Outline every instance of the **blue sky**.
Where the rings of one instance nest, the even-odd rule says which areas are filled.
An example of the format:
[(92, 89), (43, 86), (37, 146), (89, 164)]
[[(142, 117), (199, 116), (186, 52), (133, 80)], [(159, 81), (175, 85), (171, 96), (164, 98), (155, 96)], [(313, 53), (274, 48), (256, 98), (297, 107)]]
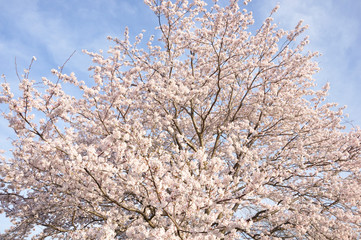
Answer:
[[(112, 44), (106, 40), (107, 36), (121, 37), (125, 27), (129, 26), (131, 36), (137, 35), (142, 29), (152, 32), (156, 23), (156, 19), (150, 10), (144, 5), (142, 0), (10, 0), (0, 0), (0, 75), (4, 73), (14, 89), (18, 82), (15, 70), (15, 56), (19, 73), (28, 66), (32, 57), (36, 55), (37, 61), (33, 64), (30, 77), (38, 81), (43, 76), (51, 76), (50, 70), (62, 65), (74, 50), (78, 51), (67, 64), (64, 72), (75, 72), (78, 77), (83, 80), (89, 79), (87, 69), (91, 62), (89, 57), (82, 53), (82, 48), (91, 51), (106, 50)], [(320, 87), (328, 81), (331, 85), (328, 101), (348, 106), (345, 112), (350, 115), (349, 120), (355, 125), (361, 126), (361, 13), (361, 0), (253, 0), (247, 8), (253, 11), (256, 21), (256, 26), (260, 26), (264, 18), (268, 16), (271, 9), (279, 2), (281, 8), (275, 15), (275, 22), (285, 29), (292, 29), (301, 18), (311, 27), (307, 32), (311, 42), (308, 49), (321, 52), (322, 56), (317, 59), (321, 68), (321, 72), (315, 76)], [(0, 118), (0, 143), (2, 149), (10, 149), (9, 138), (14, 135), (7, 127), (7, 122)], [(4, 217), (0, 217), (0, 233), (8, 224)], [(4, 106), (0, 106), (0, 110), (4, 110)]]

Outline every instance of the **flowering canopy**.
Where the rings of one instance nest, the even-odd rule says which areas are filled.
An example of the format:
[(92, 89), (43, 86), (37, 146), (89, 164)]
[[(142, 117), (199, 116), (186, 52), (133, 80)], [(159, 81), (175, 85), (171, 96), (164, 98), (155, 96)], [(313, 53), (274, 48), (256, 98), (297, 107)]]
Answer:
[[(337, 239), (357, 239), (361, 233), (361, 221), (360, 130), (346, 132), (341, 124), (343, 109), (335, 110), (335, 104), (323, 102), (329, 86), (315, 92), (312, 75), (319, 70), (313, 59), (318, 53), (303, 53), (307, 38), (295, 43), (296, 39), (306, 28), (301, 22), (291, 32), (279, 29), (269, 16), (254, 34), (248, 29), (253, 23), (252, 13), (240, 9), (238, 1), (232, 0), (226, 8), (200, 0), (145, 0), (159, 20), (160, 39), (156, 40), (151, 37), (146, 45), (142, 45), (142, 33), (131, 43), (127, 29), (123, 39), (109, 38), (116, 44), (108, 50), (108, 58), (101, 53), (85, 52), (93, 58), (94, 66), (90, 67), (94, 82), (91, 86), (79, 81), (73, 73), (67, 75), (55, 70), (56, 82), (43, 78), (41, 88), (25, 73), (19, 87), (21, 95), (15, 98), (7, 83), (3, 83), (0, 101), (8, 105), (8, 112), (3, 114), (17, 135), (11, 157), (1, 159), (0, 192), (1, 211), (13, 220), (14, 226), (2, 235), (2, 239), (23, 239), (38, 227), (35, 238), (68, 239)], [(61, 85), (70, 84), (82, 93), (81, 97), (70, 96)]]

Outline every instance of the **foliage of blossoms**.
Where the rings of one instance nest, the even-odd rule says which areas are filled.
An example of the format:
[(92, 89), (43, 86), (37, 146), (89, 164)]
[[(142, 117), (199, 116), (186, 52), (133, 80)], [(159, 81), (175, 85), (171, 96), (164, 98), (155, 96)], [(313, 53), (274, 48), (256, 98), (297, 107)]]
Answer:
[[(305, 29), (301, 22), (291, 31), (280, 30), (269, 16), (258, 30), (252, 33), (249, 29), (254, 21), (251, 13), (241, 9), (237, 1), (233, 0), (225, 7), (200, 0), (145, 0), (159, 20), (159, 40), (151, 36), (145, 45), (142, 33), (132, 42), (126, 29), (123, 39), (108, 38), (115, 42), (106, 56), (101, 53), (85, 52), (93, 58), (94, 66), (90, 67), (93, 82), (85, 84), (72, 73), (68, 75), (56, 70), (52, 71), (58, 80), (54, 82), (43, 77), (40, 83), (30, 79), (27, 71), (19, 85), (21, 94), (15, 97), (6, 81), (2, 85), (0, 100), (8, 109), (4, 116), (16, 133), (11, 157), (2, 156), (0, 175), (0, 208), (13, 222), (14, 226), (1, 235), (0, 239), (24, 239), (37, 226), (36, 239), (176, 239), (358, 239), (361, 235), (361, 159), (360, 130), (346, 131), (342, 124), (342, 109), (336, 110), (336, 105), (325, 102), (328, 86), (316, 92), (312, 75), (319, 70), (313, 59), (318, 54), (302, 51), (309, 39), (295, 40)], [(81, 97), (73, 97), (61, 87), (69, 84), (81, 92)]]

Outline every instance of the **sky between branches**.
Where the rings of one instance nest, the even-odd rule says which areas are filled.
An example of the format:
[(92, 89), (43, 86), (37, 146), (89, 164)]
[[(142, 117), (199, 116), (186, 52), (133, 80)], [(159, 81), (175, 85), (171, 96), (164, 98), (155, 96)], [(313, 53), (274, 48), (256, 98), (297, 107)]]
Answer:
[[(87, 68), (91, 63), (90, 58), (81, 52), (82, 48), (90, 51), (107, 50), (111, 43), (106, 40), (106, 36), (121, 37), (125, 27), (129, 27), (131, 36), (135, 36), (144, 29), (151, 34), (158, 21), (142, 0), (74, 0), (70, 1), (58, 0), (0, 0), (2, 11), (0, 11), (0, 74), (5, 74), (14, 89), (18, 82), (15, 69), (15, 56), (19, 75), (29, 64), (32, 57), (36, 55), (37, 61), (33, 64), (30, 77), (38, 81), (43, 75), (51, 78), (50, 70), (62, 65), (75, 49), (77, 51), (64, 68), (64, 73), (75, 72), (79, 79), (87, 81), (89, 74)], [(300, 19), (310, 26), (306, 34), (310, 36), (309, 50), (321, 52), (322, 56), (317, 59), (321, 68), (321, 72), (315, 76), (320, 87), (329, 81), (331, 85), (328, 101), (337, 102), (342, 106), (347, 105), (346, 113), (350, 115), (348, 119), (354, 125), (361, 126), (361, 44), (361, 1), (347, 0), (253, 0), (246, 9), (253, 11), (256, 22), (255, 28), (259, 27), (275, 5), (279, 2), (280, 8), (274, 16), (276, 23), (286, 30), (292, 29)], [(14, 136), (4, 119), (0, 118), (0, 149), (10, 150), (10, 137)], [(0, 217), (0, 233), (8, 226), (7, 221), (4, 217)], [(2, 112), (5, 106), (0, 106)]]

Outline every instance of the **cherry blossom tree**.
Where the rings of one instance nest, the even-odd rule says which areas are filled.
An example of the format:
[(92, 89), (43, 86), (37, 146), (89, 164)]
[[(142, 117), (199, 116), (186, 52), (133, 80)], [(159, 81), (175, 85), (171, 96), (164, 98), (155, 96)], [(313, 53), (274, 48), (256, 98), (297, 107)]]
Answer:
[[(115, 43), (106, 54), (84, 51), (92, 57), (94, 65), (90, 67), (93, 82), (79, 81), (73, 72), (68, 75), (59, 70), (52, 70), (56, 80), (43, 79), (39, 82), (30, 79), (26, 71), (19, 85), (20, 94), (14, 96), (8, 83), (3, 81), (0, 100), (8, 109), (4, 116), (16, 134), (11, 157), (2, 156), (0, 175), (0, 208), (13, 222), (14, 226), (1, 235), (1, 239), (24, 239), (37, 227), (35, 239), (306, 239), (356, 239), (361, 237), (361, 134), (360, 130), (346, 130), (342, 124), (343, 110), (325, 101), (328, 85), (317, 91), (312, 77), (319, 69), (313, 59), (319, 53), (303, 52), (308, 39), (297, 39), (306, 28), (301, 22), (291, 31), (280, 30), (272, 20), (274, 10), (257, 31), (249, 30), (254, 21), (252, 15), (235, 0), (224, 6), (200, 0), (145, 0), (159, 21), (159, 35), (144, 42), (142, 33), (131, 42), (127, 29), (123, 38), (108, 38)], [(64, 89), (63, 85), (70, 85), (82, 94), (73, 96)]]

